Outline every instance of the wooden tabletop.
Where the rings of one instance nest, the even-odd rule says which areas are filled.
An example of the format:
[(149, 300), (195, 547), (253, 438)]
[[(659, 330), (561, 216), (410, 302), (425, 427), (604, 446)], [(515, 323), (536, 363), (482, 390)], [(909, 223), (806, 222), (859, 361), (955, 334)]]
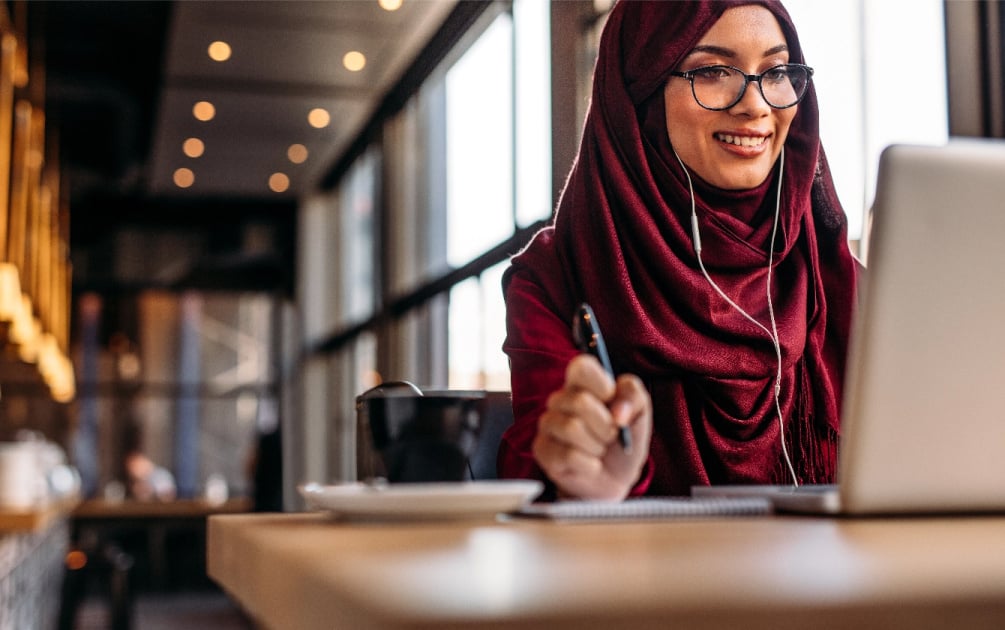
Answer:
[(0, 508), (0, 535), (35, 532), (43, 530), (58, 519), (67, 517), (78, 503), (78, 498), (70, 497), (57, 500), (49, 501), (34, 507), (21, 509), (7, 508)]
[(1005, 517), (868, 519), (844, 520), (803, 517), (769, 517), (622, 523), (564, 524), (524, 520), (492, 520), (450, 523), (339, 523), (321, 514), (216, 515), (209, 518), (207, 562), (209, 575), (266, 628), (330, 629), (573, 628), (739, 628), (775, 630), (794, 628), (1005, 628)]
[(213, 514), (248, 512), (251, 508), (251, 501), (244, 497), (237, 497), (218, 503), (213, 503), (200, 499), (178, 499), (167, 501), (141, 501), (132, 499), (120, 500), (90, 499), (81, 502), (72, 513), (75, 519), (132, 519), (203, 518)]

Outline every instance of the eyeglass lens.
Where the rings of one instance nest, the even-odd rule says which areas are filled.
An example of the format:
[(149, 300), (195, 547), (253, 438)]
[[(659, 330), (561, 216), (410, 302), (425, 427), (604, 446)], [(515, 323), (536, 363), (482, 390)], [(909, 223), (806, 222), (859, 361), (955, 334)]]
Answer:
[[(739, 70), (726, 66), (713, 66), (693, 71), (692, 83), (695, 99), (704, 107), (714, 109), (724, 109), (732, 106), (742, 98), (747, 82), (746, 76)], [(806, 90), (809, 80), (809, 73), (806, 68), (796, 65), (783, 65), (771, 69), (761, 75), (759, 82), (760, 90), (766, 102), (773, 107), (780, 108), (790, 107), (800, 101)]]

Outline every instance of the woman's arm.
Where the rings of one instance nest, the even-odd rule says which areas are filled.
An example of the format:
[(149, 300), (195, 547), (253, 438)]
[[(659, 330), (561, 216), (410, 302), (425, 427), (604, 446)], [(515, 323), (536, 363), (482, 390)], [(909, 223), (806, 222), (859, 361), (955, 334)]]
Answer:
[[(606, 373), (594, 357), (580, 354), (573, 344), (569, 322), (546, 306), (547, 298), (535, 284), (516, 275), (507, 285), (507, 338), (504, 348), (510, 357), (515, 421), (514, 426), (504, 435), (499, 458), (500, 476), (529, 476), (551, 480), (562, 495), (582, 498), (621, 499), (628, 495), (637, 484), (647, 459), (652, 423), (651, 400), (640, 379), (628, 373), (614, 380)], [(623, 449), (616, 439), (618, 426), (630, 427), (635, 449)]]

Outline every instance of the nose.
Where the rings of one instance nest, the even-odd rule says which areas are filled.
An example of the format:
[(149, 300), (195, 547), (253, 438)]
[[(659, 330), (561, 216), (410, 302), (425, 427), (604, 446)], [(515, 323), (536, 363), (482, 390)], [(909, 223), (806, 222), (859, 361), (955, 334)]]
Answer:
[(767, 115), (772, 109), (763, 96), (758, 82), (753, 80), (748, 79), (744, 92), (740, 99), (730, 110), (733, 114), (748, 114), (752, 116), (760, 116)]

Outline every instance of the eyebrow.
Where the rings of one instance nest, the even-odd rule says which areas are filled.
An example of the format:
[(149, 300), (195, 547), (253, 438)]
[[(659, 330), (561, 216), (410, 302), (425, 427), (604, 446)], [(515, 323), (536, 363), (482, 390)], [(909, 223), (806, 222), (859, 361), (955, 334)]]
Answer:
[[(719, 56), (732, 58), (736, 57), (737, 53), (730, 49), (714, 45), (698, 45), (688, 53), (688, 57), (696, 53), (706, 53)], [(763, 56), (767, 57), (788, 50), (788, 46), (784, 44), (780, 44), (764, 51)]]

